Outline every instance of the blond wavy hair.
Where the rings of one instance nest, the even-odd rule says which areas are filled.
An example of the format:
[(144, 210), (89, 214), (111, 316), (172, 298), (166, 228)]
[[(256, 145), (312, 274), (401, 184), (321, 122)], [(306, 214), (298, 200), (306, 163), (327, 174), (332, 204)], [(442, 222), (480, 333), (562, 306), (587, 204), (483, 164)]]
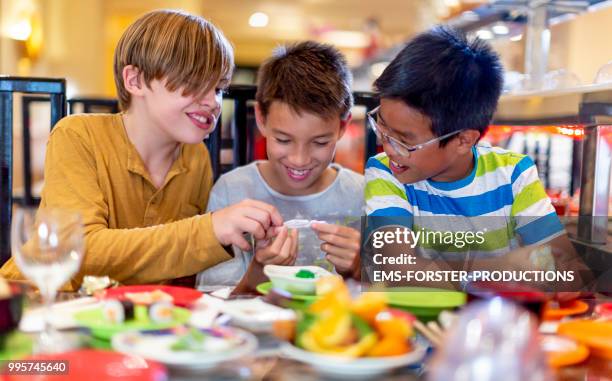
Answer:
[(156, 10), (142, 16), (127, 28), (118, 42), (114, 56), (114, 76), (121, 110), (126, 110), (130, 107), (131, 98), (123, 83), (122, 73), (125, 66), (132, 65), (138, 68), (143, 76), (145, 84), (149, 86), (152, 80), (165, 80), (167, 89), (171, 92), (181, 88), (184, 95), (202, 96), (219, 84), (226, 86), (230, 81), (234, 65), (233, 48), (220, 30), (202, 17), (175, 10)]

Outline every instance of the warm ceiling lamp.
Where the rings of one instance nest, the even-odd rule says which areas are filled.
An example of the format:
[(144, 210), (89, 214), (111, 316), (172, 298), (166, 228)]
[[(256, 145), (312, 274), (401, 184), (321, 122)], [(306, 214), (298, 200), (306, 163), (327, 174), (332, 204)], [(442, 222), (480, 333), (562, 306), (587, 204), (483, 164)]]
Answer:
[(262, 28), (267, 26), (269, 21), (269, 18), (267, 14), (262, 12), (255, 12), (250, 16), (249, 21), (249, 25), (254, 28)]

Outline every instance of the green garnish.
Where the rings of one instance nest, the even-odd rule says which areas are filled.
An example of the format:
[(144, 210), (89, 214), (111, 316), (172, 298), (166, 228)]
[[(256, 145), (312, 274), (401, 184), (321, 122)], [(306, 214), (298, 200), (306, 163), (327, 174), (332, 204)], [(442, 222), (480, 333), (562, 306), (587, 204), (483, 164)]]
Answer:
[(301, 269), (295, 275), (296, 278), (300, 278), (309, 279), (315, 278), (315, 274), (309, 270)]
[(176, 351), (200, 351), (204, 349), (204, 342), (206, 338), (206, 334), (205, 334), (196, 328), (190, 328), (185, 334), (181, 335), (175, 343), (170, 346), (171, 350)]

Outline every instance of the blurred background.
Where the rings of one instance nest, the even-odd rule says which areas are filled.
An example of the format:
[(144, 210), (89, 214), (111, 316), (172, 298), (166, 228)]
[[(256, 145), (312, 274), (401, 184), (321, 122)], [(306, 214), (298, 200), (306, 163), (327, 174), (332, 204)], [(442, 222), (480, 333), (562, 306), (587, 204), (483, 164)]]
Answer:
[[(584, 119), (579, 116), (585, 92), (608, 87), (612, 79), (612, 14), (612, 1), (508, 0), (387, 0), (365, 1), (343, 0), (59, 0), (0, 0), (0, 75), (66, 78), (66, 99), (84, 98), (95, 101), (94, 107), (84, 111), (113, 111), (115, 91), (112, 69), (112, 59), (115, 46), (125, 28), (143, 13), (157, 8), (177, 8), (206, 17), (222, 30), (235, 47), (236, 67), (233, 84), (255, 85), (257, 68), (277, 45), (289, 42), (311, 39), (336, 45), (346, 56), (354, 75), (354, 92), (370, 92), (372, 83), (408, 39), (439, 23), (449, 24), (488, 41), (499, 54), (506, 70), (504, 88), (505, 94), (485, 142), (506, 147), (532, 156), (551, 195), (559, 195), (564, 206), (573, 200), (573, 211), (577, 214), (583, 157)], [(14, 102), (14, 191), (19, 194), (23, 186), (21, 144), (22, 127), (25, 123), (30, 135), (30, 171), (35, 195), (41, 188), (45, 144), (49, 130), (49, 102)], [(336, 160), (348, 167), (360, 172), (369, 153), (364, 117), (368, 105), (360, 104), (353, 111), (353, 123), (340, 143)], [(232, 102), (225, 102), (223, 112), (222, 138), (230, 143), (222, 145), (220, 159), (225, 169), (232, 168), (231, 140), (236, 133), (232, 127), (234, 110)], [(264, 142), (255, 135), (255, 147), (248, 155), (248, 160), (265, 158)], [(571, 99), (538, 97), (541, 92), (570, 95)], [(246, 122), (252, 128), (252, 112), (247, 109)], [(21, 110), (27, 108), (26, 121)]]
[(145, 12), (159, 8), (178, 8), (206, 17), (222, 29), (235, 47), (237, 68), (236, 83), (253, 83), (256, 69), (278, 44), (309, 39), (331, 43), (342, 49), (355, 73), (355, 90), (369, 90), (371, 82), (403, 43), (417, 33), (439, 23), (450, 23), (491, 42), (500, 55), (510, 76), (508, 86), (526, 71), (525, 62), (529, 12), (539, 3), (548, 3), (544, 27), (549, 35), (547, 46), (538, 45), (547, 52), (548, 60), (547, 71), (564, 70), (570, 73), (576, 83), (592, 83), (599, 69), (612, 58), (612, 44), (608, 41), (612, 31), (612, 5), (610, 1), (508, 1), (442, 0), (386, 0), (366, 1), (344, 0), (225, 0), (221, 1), (199, 0), (0, 0), (0, 73), (9, 75), (60, 77), (68, 79), (67, 97), (94, 96), (113, 97), (115, 93), (112, 71), (112, 58), (115, 45), (127, 26)]

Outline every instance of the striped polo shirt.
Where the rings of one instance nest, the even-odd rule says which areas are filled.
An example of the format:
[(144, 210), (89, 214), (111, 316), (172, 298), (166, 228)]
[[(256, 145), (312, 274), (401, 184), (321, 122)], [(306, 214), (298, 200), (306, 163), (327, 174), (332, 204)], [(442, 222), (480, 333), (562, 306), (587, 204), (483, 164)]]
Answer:
[[(471, 173), (465, 178), (452, 182), (437, 182), (429, 179), (410, 184), (402, 184), (394, 176), (389, 167), (389, 158), (384, 152), (368, 159), (365, 172), (366, 185), (365, 189), (366, 213), (369, 217), (387, 217), (369, 219), (370, 228), (385, 221), (387, 226), (394, 219), (404, 222), (397, 225), (408, 225), (414, 231), (420, 230), (431, 239), (421, 241), (420, 247), (426, 251), (449, 254), (472, 253), (477, 257), (497, 256), (517, 247), (544, 242), (564, 233), (564, 229), (540, 181), (533, 161), (527, 156), (495, 147), (474, 146), (473, 150), (475, 164)], [(459, 237), (466, 231), (480, 232), (481, 239), (462, 246), (442, 242), (433, 232), (451, 233)]]

